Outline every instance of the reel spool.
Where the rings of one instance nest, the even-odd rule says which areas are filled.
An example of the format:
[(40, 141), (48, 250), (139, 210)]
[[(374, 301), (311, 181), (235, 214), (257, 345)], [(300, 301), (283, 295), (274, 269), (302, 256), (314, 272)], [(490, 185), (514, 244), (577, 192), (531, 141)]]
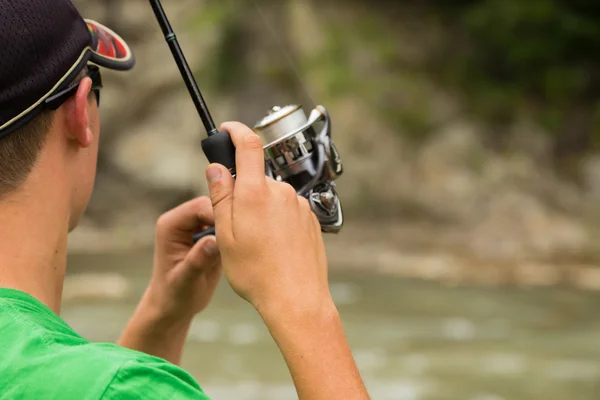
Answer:
[[(289, 105), (284, 107), (275, 106), (270, 110), (268, 115), (256, 124), (253, 129), (267, 144), (264, 149), (267, 174), (274, 179), (286, 182), (293, 186), (299, 195), (307, 198), (321, 225), (323, 233), (339, 233), (343, 224), (343, 216), (341, 204), (334, 181), (343, 174), (342, 160), (331, 136), (331, 119), (325, 107), (317, 106), (307, 117), (301, 105)], [(317, 123), (323, 123), (318, 130)]]

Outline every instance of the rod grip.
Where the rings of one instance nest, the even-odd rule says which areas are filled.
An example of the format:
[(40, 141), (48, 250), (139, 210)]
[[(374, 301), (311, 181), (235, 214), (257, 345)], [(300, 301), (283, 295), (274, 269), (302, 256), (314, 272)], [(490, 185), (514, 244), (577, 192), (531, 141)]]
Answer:
[[(209, 162), (224, 165), (235, 177), (236, 171), (235, 165), (236, 155), (236, 149), (231, 139), (229, 132), (225, 131), (221, 131), (202, 140), (202, 148), (205, 155)], [(215, 229), (214, 227), (202, 232), (195, 234), (193, 238), (193, 242), (196, 243), (203, 238), (210, 235), (215, 235)]]
[(202, 148), (209, 162), (223, 165), (235, 176), (235, 170), (236, 150), (228, 131), (220, 131), (218, 133), (208, 137), (202, 141)]

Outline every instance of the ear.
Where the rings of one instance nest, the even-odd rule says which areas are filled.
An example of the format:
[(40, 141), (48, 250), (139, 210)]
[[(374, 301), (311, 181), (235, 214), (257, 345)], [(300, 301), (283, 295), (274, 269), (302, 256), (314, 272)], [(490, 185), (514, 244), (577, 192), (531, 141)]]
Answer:
[(93, 135), (89, 126), (89, 118), (88, 113), (89, 97), (92, 85), (91, 79), (86, 76), (81, 82), (75, 96), (71, 97), (65, 104), (66, 116), (66, 122), (68, 139), (76, 141), (80, 147), (86, 148), (92, 144), (93, 140)]

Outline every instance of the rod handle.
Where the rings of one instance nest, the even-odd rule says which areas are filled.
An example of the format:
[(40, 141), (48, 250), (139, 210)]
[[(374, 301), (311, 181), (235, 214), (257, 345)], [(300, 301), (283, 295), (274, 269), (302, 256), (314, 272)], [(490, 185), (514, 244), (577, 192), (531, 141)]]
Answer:
[(229, 132), (225, 131), (221, 131), (202, 140), (202, 148), (206, 157), (211, 164), (214, 163), (220, 164), (224, 166), (235, 176), (236, 149), (231, 139)]

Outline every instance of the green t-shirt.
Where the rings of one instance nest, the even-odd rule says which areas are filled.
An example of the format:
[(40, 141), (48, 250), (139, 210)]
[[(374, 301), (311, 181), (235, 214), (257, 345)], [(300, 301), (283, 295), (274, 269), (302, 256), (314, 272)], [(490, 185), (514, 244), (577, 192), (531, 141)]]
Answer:
[(110, 400), (115, 399), (126, 400), (137, 399), (152, 400), (209, 399), (191, 376), (180, 368), (164, 360), (108, 343), (90, 343), (77, 334), (60, 318), (47, 307), (27, 293), (9, 289), (0, 289), (0, 399), (37, 400)]

